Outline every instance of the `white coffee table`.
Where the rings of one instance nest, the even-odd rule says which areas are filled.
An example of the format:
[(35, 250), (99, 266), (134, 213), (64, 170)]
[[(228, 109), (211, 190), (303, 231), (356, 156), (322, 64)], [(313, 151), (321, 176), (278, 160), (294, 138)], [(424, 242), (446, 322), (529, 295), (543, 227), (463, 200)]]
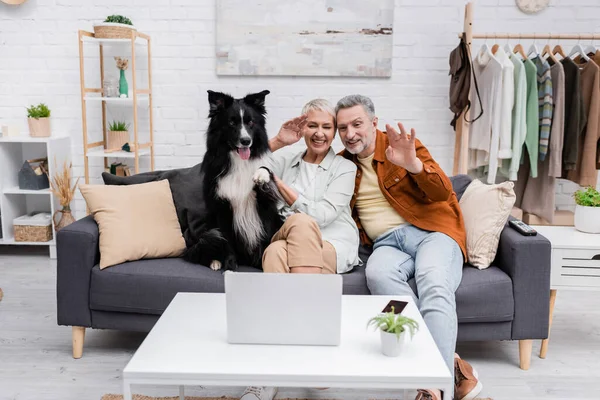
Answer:
[(324, 387), (367, 389), (404, 389), (437, 388), (453, 395), (453, 383), (451, 375), (414, 303), (410, 302), (403, 313), (415, 319), (421, 328), (397, 359), (381, 354), (379, 333), (367, 327), (368, 320), (378, 312), (392, 299), (409, 301), (401, 296), (343, 296), (341, 346), (230, 345), (226, 342), (225, 294), (178, 293), (133, 356), (123, 371), (124, 387), (124, 400), (132, 400), (131, 385), (162, 385), (179, 386), (180, 396), (183, 400), (184, 386), (263, 386), (319, 388)]
[(579, 231), (571, 226), (552, 226), (530, 225), (540, 234), (547, 238), (551, 243), (552, 252), (551, 257), (551, 275), (550, 294), (549, 327), (548, 338), (543, 340), (540, 351), (540, 358), (545, 358), (548, 350), (550, 331), (552, 323), (554, 306), (558, 289), (577, 290), (600, 290), (600, 234), (592, 234)]

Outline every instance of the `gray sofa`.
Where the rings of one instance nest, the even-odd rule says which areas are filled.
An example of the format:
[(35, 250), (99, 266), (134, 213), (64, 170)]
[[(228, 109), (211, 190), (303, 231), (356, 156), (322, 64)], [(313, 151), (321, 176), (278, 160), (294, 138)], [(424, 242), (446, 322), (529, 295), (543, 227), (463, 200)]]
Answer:
[[(60, 230), (57, 235), (57, 321), (59, 325), (73, 326), (74, 357), (81, 357), (85, 328), (137, 331), (149, 331), (177, 292), (224, 292), (224, 279), (222, 273), (203, 266), (195, 265), (178, 258), (144, 260), (129, 262), (99, 271), (99, 233), (97, 224), (90, 215)], [(480, 270), (465, 263), (461, 284), (456, 293), (458, 321), (458, 341), (520, 340), (520, 368), (528, 369), (531, 354), (532, 340), (548, 338), (551, 247), (549, 241), (541, 235), (526, 237), (506, 225), (501, 234), (496, 259), (488, 269)], [(343, 276), (343, 293), (351, 295), (369, 295), (363, 267), (359, 267)], [(459, 175), (450, 178), (459, 199), (471, 180), (467, 175)], [(361, 247), (361, 257), (365, 262), (369, 255), (369, 249)], [(260, 271), (247, 267), (240, 267), (241, 271)], [(410, 282), (416, 294), (414, 282)]]

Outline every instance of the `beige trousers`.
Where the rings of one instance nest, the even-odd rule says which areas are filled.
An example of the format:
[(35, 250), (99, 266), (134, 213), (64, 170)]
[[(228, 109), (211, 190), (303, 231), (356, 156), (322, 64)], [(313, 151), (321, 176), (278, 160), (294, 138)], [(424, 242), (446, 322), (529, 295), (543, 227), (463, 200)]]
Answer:
[(331, 243), (322, 240), (321, 231), (313, 218), (304, 213), (295, 213), (288, 218), (280, 229), (272, 238), (271, 243), (266, 249), (263, 255), (263, 271), (273, 273), (290, 273), (292, 268), (299, 267), (316, 267), (321, 268), (322, 273), (335, 274), (337, 270), (336, 253), (335, 249)]

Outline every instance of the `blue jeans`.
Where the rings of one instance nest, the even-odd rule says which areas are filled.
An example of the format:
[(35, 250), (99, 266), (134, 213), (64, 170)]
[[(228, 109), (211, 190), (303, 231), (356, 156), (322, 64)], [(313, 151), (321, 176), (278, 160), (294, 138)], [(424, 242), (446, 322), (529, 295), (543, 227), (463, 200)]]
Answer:
[[(454, 375), (454, 356), (457, 333), (457, 321), (455, 293), (462, 279), (463, 257), (460, 247), (455, 240), (443, 233), (427, 231), (406, 223), (378, 238), (373, 245), (373, 252), (367, 261), (366, 272), (367, 285), (373, 295), (405, 295), (413, 298), (436, 344), (453, 377)], [(414, 277), (417, 288), (418, 299), (407, 282)]]

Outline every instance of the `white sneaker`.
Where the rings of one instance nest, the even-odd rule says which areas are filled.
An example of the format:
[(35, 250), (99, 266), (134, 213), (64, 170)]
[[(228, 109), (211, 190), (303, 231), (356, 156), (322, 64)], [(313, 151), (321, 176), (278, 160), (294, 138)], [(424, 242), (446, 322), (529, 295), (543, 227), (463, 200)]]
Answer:
[(244, 393), (239, 400), (273, 400), (277, 392), (277, 387), (255, 387), (249, 386), (251, 387), (247, 387)]

